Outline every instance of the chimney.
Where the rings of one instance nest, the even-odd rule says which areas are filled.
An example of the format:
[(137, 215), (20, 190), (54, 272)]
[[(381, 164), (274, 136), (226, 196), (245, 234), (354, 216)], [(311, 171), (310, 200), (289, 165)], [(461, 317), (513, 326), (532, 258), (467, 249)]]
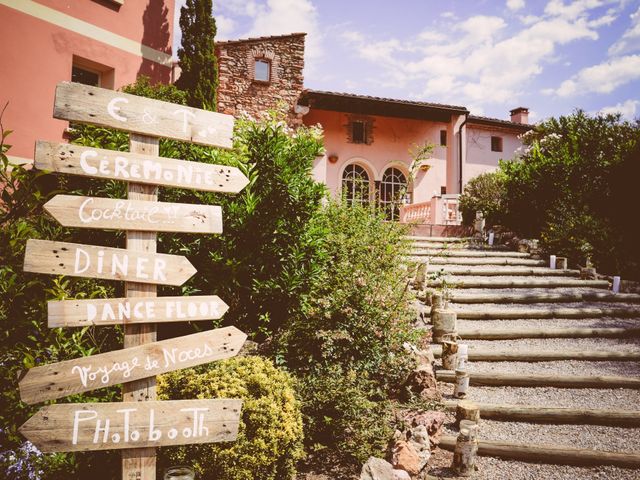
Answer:
[(528, 116), (529, 112), (528, 108), (524, 107), (519, 107), (510, 111), (511, 118), (511, 122), (523, 124), (528, 124)]

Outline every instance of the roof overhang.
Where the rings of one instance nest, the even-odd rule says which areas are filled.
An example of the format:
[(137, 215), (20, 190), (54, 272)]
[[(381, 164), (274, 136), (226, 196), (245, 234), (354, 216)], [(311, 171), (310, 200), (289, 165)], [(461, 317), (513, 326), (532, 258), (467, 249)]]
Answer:
[(300, 105), (308, 106), (312, 109), (318, 109), (365, 115), (374, 115), (390, 117), (437, 121), (442, 122), (450, 122), (453, 115), (462, 115), (470, 112), (465, 108), (460, 107), (390, 99), (340, 93), (305, 90), (298, 101)]

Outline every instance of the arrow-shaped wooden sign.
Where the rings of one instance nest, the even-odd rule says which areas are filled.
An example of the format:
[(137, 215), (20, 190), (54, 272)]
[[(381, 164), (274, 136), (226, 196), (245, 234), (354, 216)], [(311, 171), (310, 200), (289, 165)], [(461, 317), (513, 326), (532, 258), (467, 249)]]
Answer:
[(247, 336), (235, 327), (226, 327), (110, 352), (37, 367), (30, 369), (19, 382), (20, 393), (22, 401), (32, 404), (122, 383), (128, 382), (235, 356), (243, 345)]
[(48, 301), (48, 324), (49, 328), (65, 327), (100, 326), (104, 325), (194, 321), (221, 318), (228, 309), (228, 305), (217, 296), (183, 296), (179, 297), (144, 297), (53, 301)]
[(43, 407), (32, 417), (20, 427), (19, 431), (42, 452), (60, 452), (152, 447), (233, 441), (237, 438), (242, 402), (238, 399), (206, 399), (202, 400), (186, 400), (114, 403), (86, 403), (56, 404)]
[(233, 116), (170, 103), (115, 91), (71, 82), (62, 82), (57, 84), (53, 117), (60, 119), (108, 127), (155, 137), (162, 137), (191, 142), (203, 145), (231, 148), (234, 122)]
[(57, 195), (44, 205), (45, 210), (55, 218), (61, 225), (70, 227), (130, 230), (143, 231), (166, 232), (206, 233), (222, 233), (222, 212), (219, 206), (172, 203), (90, 197), (67, 195)]
[(49, 274), (55, 274), (113, 280), (120, 280), (152, 284), (181, 285), (196, 273), (196, 269), (185, 257), (165, 254), (147, 254), (123, 249), (53, 241), (31, 239), (27, 241), (24, 264), (24, 271)]
[(238, 193), (249, 183), (248, 179), (238, 168), (162, 157), (114, 151), (68, 144), (37, 141), (35, 152), (35, 167), (42, 170), (99, 178), (206, 191), (230, 193)]

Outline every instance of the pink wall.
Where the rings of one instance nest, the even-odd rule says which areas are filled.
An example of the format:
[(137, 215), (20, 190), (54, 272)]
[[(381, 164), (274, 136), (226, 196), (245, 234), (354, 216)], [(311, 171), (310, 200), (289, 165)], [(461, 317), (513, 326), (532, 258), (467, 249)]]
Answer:
[[(463, 166), (463, 181), (465, 184), (472, 178), (482, 173), (495, 171), (498, 165), (499, 159), (509, 160), (513, 158), (516, 150), (522, 146), (522, 142), (517, 138), (518, 133), (502, 129), (493, 129), (489, 127), (474, 125), (467, 125), (467, 156), (466, 161)], [(497, 136), (503, 138), (503, 152), (495, 152), (491, 151), (491, 136)]]
[[(0, 16), (2, 23), (0, 30), (0, 61), (4, 70), (0, 78), (0, 107), (9, 102), (3, 120), (4, 128), (13, 130), (8, 143), (13, 145), (8, 155), (32, 159), (35, 140), (63, 141), (63, 134), (68, 122), (52, 119), (55, 86), (58, 82), (71, 80), (72, 63), (74, 56), (99, 64), (100, 69), (108, 69), (102, 77), (107, 83), (106, 87), (117, 88), (133, 82), (141, 74), (150, 75), (154, 81), (168, 82), (170, 78), (170, 67), (145, 59), (139, 54), (135, 54), (56, 25), (45, 19), (41, 19), (0, 4)], [(133, 40), (167, 53), (171, 53), (174, 0), (127, 1), (118, 9), (112, 1), (41, 0), (37, 2)], [(164, 7), (167, 11), (167, 22), (163, 31), (157, 12), (162, 12)]]
[[(449, 124), (388, 117), (374, 116), (373, 142), (371, 145), (347, 143), (346, 123), (347, 119), (345, 113), (313, 109), (304, 118), (305, 124), (311, 125), (320, 123), (324, 129), (324, 143), (327, 155), (338, 155), (338, 161), (334, 163), (319, 159), (316, 163), (316, 178), (319, 178), (322, 164), (326, 164), (326, 183), (332, 193), (340, 196), (342, 172), (347, 165), (355, 162), (366, 168), (372, 180), (380, 180), (385, 170), (390, 166), (397, 166), (407, 175), (412, 161), (409, 150), (412, 145), (423, 144), (427, 141), (439, 145), (440, 129), (447, 130)], [(432, 166), (427, 172), (417, 171), (414, 180), (414, 202), (422, 202), (430, 199), (434, 192), (440, 193), (440, 187), (446, 185), (447, 147), (437, 146), (434, 150), (432, 159), (426, 162)]]

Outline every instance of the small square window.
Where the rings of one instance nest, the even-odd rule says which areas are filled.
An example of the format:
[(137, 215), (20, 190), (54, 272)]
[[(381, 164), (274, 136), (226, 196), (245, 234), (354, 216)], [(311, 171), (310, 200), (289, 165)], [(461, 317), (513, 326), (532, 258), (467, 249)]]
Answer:
[(498, 152), (502, 152), (503, 150), (503, 146), (502, 137), (495, 136), (491, 136), (491, 151)]
[(446, 193), (446, 186), (441, 186), (440, 190), (440, 194), (443, 195), (447, 194)]
[(367, 132), (366, 131), (366, 121), (356, 121), (358, 120), (352, 122), (351, 126), (352, 128), (352, 143), (366, 143)]
[(445, 130), (440, 130), (440, 145), (444, 147), (445, 146), (447, 146), (447, 131)]
[(271, 65), (268, 60), (260, 59), (256, 59), (255, 62), (254, 80), (262, 82), (270, 82), (270, 73)]
[(76, 65), (72, 65), (72, 75), (71, 80), (74, 82), (97, 87), (100, 86), (100, 74), (96, 72), (80, 67)]

